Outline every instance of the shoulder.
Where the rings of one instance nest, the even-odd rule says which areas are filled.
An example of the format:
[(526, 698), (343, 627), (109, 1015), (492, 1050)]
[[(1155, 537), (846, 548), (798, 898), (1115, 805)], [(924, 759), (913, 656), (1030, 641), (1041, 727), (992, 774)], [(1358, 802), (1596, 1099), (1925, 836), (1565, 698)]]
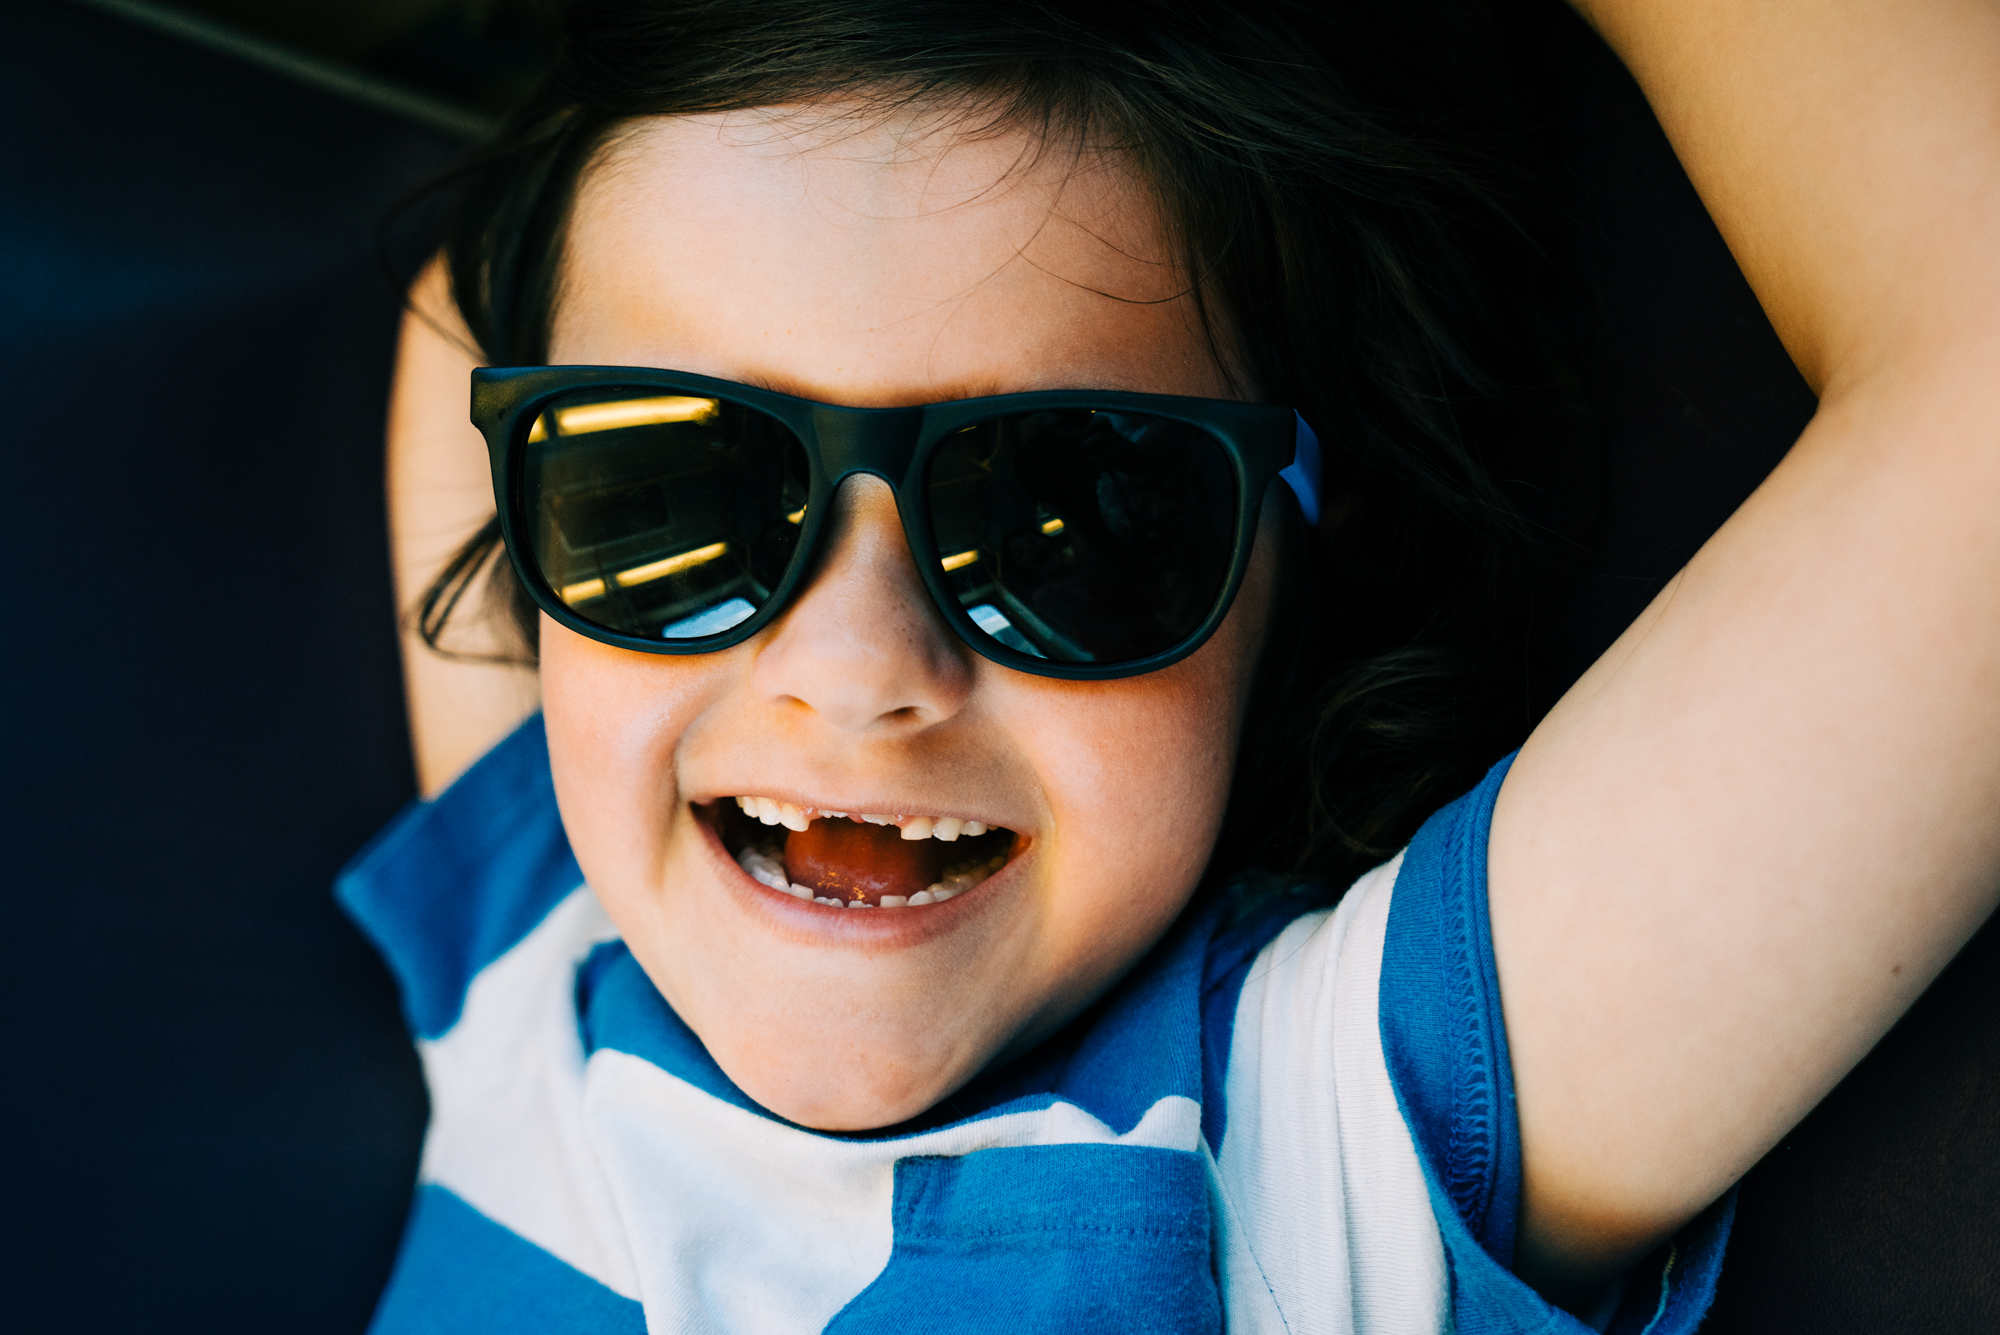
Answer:
[[(1498, 793), (1514, 758), (1497, 763), (1478, 785), (1429, 819), (1403, 854), (1385, 917), (1378, 985), (1379, 1042), (1383, 1063), (1420, 1166), (1449, 1263), (1454, 1322), (1460, 1330), (1587, 1330), (1569, 1313), (1555, 1308), (1513, 1273), (1521, 1194), (1521, 1147), (1513, 1071), (1487, 901), (1488, 838)], [(1628, 1272), (1601, 1329), (1663, 1335), (1695, 1330), (1712, 1298), (1731, 1218), (1732, 1196)]]
[[(1486, 841), (1494, 800), (1509, 763), (1503, 760), (1478, 786), (1434, 815), (1403, 853), (1357, 880), (1336, 907), (1272, 922), (1249, 952), (1217, 936), (1207, 1000), (1206, 1047), (1223, 1051), (1209, 1097), (1228, 1111), (1204, 1109), (1226, 1211), (1221, 1223), (1232, 1314), (1268, 1308), (1292, 1328), (1338, 1328), (1333, 1312), (1361, 1312), (1369, 1330), (1584, 1331), (1587, 1327), (1545, 1301), (1511, 1272), (1520, 1190), (1520, 1144), (1506, 1031), (1486, 907)], [(1613, 1330), (1693, 1331), (1710, 1300), (1728, 1230), (1726, 1203), (1631, 1273)]]
[(410, 1027), (419, 1038), (435, 1038), (456, 1023), (472, 978), (515, 946), (583, 883), (556, 806), (541, 718), (537, 714), (504, 739), (435, 799), (413, 802), (352, 860), (336, 882), (336, 897), (386, 959), (397, 978)]

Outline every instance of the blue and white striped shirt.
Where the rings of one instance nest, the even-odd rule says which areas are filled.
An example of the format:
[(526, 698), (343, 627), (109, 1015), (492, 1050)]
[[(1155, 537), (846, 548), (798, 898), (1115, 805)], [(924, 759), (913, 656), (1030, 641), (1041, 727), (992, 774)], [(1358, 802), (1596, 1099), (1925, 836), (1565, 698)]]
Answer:
[[(396, 972), (427, 1072), (433, 1107), (413, 1216), (373, 1326), (378, 1335), (473, 1332), (1169, 1332), (1558, 1332), (1590, 1329), (1549, 1306), (1508, 1272), (1520, 1175), (1511, 1081), (1485, 910), (1485, 832), (1504, 766), (1432, 820), (1404, 854), (1360, 879), (1333, 910), (1280, 905), (1231, 922), (1219, 902), (1194, 908), (1110, 995), (1035, 1052), (980, 1077), (917, 1123), (865, 1135), (819, 1133), (778, 1119), (735, 1088), (646, 978), (583, 882), (561, 830), (539, 718), (501, 744), (436, 801), (411, 806), (343, 874), (338, 894)], [(1630, 1284), (1612, 1331), (1691, 1332), (1708, 1304), (1728, 1227), (1726, 1203), (1696, 1224)]]

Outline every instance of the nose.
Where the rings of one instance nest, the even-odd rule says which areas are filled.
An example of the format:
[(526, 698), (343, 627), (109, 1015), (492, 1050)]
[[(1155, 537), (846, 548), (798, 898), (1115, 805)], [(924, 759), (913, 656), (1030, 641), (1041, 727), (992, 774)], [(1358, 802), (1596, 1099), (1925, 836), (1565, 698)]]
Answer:
[(973, 682), (970, 653), (939, 618), (914, 563), (889, 487), (876, 477), (852, 476), (837, 491), (819, 566), (807, 586), (774, 627), (755, 664), (751, 683), (761, 698), (808, 709), (823, 723), (848, 733), (912, 731), (944, 721), (962, 709)]

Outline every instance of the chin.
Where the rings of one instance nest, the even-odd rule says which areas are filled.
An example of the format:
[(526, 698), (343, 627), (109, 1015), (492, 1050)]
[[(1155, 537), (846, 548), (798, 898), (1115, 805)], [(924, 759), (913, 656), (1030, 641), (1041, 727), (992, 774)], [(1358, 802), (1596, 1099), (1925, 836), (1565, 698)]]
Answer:
[(829, 1132), (865, 1132), (896, 1126), (924, 1114), (962, 1087), (986, 1063), (968, 1054), (940, 1050), (940, 1033), (872, 1032), (860, 1028), (834, 1044), (812, 1038), (774, 1050), (761, 1028), (736, 1035), (719, 1035), (707, 1041), (712, 1056), (745, 1094), (778, 1116), (802, 1126)]

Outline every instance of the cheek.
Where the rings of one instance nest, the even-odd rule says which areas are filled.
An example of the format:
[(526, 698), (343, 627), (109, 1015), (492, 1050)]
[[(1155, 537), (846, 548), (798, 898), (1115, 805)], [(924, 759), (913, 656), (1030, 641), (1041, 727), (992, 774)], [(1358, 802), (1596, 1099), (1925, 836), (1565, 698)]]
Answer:
[(1038, 712), (1034, 738), (1052, 815), (1053, 857), (1064, 885), (1100, 885), (1107, 893), (1079, 895), (1071, 902), (1094, 919), (1133, 914), (1148, 920), (1177, 913), (1210, 855), (1226, 807), (1248, 676), (1240, 643), (1220, 635), (1198, 654), (1163, 672), (1102, 687), (1052, 691)]
[(676, 758), (680, 742), (721, 691), (729, 676), (728, 654), (681, 658), (634, 653), (598, 644), (544, 617), (540, 634), (543, 705), (558, 802), (576, 854), (593, 885), (627, 884), (635, 874), (645, 881), (657, 880), (669, 823), (679, 803)]
[(1120, 846), (1143, 845), (1152, 856), (1170, 855), (1199, 867), (1206, 860), (1227, 803), (1243, 721), (1270, 610), (1273, 543), (1261, 535), (1250, 571), (1229, 616), (1211, 639), (1192, 656), (1161, 672), (1106, 684), (1051, 684), (1039, 733), (1047, 773), (1057, 786), (1051, 802), (1088, 817), (1073, 824)]
[(1137, 698), (1130, 694), (1092, 708), (1053, 710), (1046, 754), (1059, 830), (1067, 827), (1116, 844), (1145, 843), (1163, 851), (1178, 840), (1159, 841), (1159, 835), (1185, 829), (1193, 839), (1218, 815), (1225, 800), (1236, 729), (1226, 693), (1150, 689)]

